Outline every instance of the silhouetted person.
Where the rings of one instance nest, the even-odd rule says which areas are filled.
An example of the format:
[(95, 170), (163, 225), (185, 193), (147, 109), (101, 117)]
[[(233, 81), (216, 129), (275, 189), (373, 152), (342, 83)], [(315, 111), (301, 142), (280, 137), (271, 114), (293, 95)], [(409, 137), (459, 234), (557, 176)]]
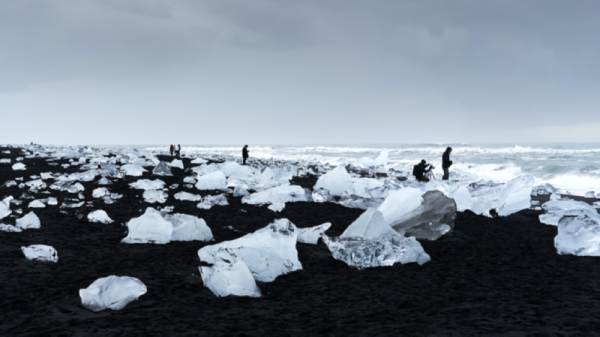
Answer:
[(242, 150), (243, 161), (243, 165), (246, 165), (246, 161), (249, 156), (248, 153), (249, 152), (247, 148), (248, 148), (248, 145), (245, 145)]
[(180, 144), (178, 144), (175, 149), (177, 158), (180, 159), (180, 154), (181, 148)]
[(414, 166), (413, 170), (413, 174), (418, 181), (424, 182), (428, 182), (430, 180), (424, 175), (427, 173), (431, 170), (432, 166), (431, 164), (427, 164), (425, 160), (423, 159), (420, 163)]
[(443, 154), (442, 159), (442, 166), (444, 173), (443, 177), (441, 178), (444, 180), (449, 180), (449, 168), (453, 163), (450, 159), (450, 153), (452, 152), (452, 148), (448, 146), (446, 150)]
[(172, 143), (170, 146), (170, 151), (171, 157), (173, 157), (174, 151), (174, 146)]

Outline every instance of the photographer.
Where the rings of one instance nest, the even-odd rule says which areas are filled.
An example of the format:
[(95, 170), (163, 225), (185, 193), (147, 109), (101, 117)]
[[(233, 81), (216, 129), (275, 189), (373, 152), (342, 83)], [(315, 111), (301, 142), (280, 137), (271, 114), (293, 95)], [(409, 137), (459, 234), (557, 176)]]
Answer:
[(432, 164), (427, 164), (425, 160), (423, 158), (420, 163), (414, 166), (413, 170), (413, 174), (418, 181), (423, 182), (428, 182), (429, 178), (425, 177), (425, 174), (429, 172), (433, 167)]

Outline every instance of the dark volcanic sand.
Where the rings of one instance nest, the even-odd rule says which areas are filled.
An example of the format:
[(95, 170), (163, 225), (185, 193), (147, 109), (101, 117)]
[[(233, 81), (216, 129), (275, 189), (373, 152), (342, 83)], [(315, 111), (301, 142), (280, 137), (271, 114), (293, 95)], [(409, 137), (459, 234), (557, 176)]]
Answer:
[[(342, 262), (334, 260), (324, 244), (312, 245), (298, 243), (297, 247), (304, 270), (281, 276), (271, 283), (259, 283), (263, 298), (217, 297), (203, 285), (199, 276), (197, 250), (207, 244), (199, 242), (174, 242), (164, 245), (145, 244), (129, 245), (120, 243), (126, 228), (121, 226), (148, 206), (141, 200), (142, 191), (130, 189), (127, 184), (139, 178), (128, 178), (116, 181), (111, 190), (125, 195), (116, 204), (106, 205), (95, 200), (96, 209), (104, 209), (115, 222), (109, 225), (89, 223), (86, 218), (78, 220), (76, 213), (89, 214), (90, 208), (70, 209), (68, 215), (60, 214), (58, 205), (33, 210), (41, 218), (42, 229), (13, 233), (0, 232), (0, 334), (95, 334), (100, 335), (137, 334), (177, 335), (181, 334), (274, 335), (362, 334), (367, 335), (483, 334), (508, 332), (578, 334), (600, 331), (600, 261), (594, 257), (557, 256), (553, 243), (556, 227), (539, 224), (536, 211), (526, 210), (505, 218), (490, 219), (467, 212), (458, 214), (454, 235), (438, 241), (422, 243), (432, 260), (424, 265), (410, 264), (359, 270), (352, 269)], [(331, 222), (330, 236), (338, 235), (363, 212), (333, 204), (288, 203), (282, 213), (274, 213), (266, 208), (240, 204), (240, 198), (229, 198), (230, 206), (199, 211), (195, 202), (176, 202), (171, 196), (181, 189), (169, 192), (170, 198), (166, 205), (175, 205), (175, 212), (194, 214), (205, 219), (218, 242), (237, 238), (243, 234), (224, 228), (230, 225), (244, 233), (253, 232), (277, 218), (288, 218), (300, 228)], [(78, 291), (99, 278), (111, 275), (138, 277), (148, 288), (148, 292), (123, 310), (94, 313), (81, 306)], [(61, 166), (48, 166), (44, 159), (24, 159), (27, 171), (13, 171), (10, 165), (0, 163), (0, 183), (13, 178), (46, 172), (65, 171)], [(56, 248), (59, 256), (58, 264), (26, 260), (19, 248), (32, 244), (47, 244)], [(182, 182), (184, 172), (174, 168), (175, 177), (158, 177), (169, 184)], [(9, 195), (20, 198), (22, 189), (1, 187), (0, 198)], [(84, 194), (89, 201), (96, 184), (86, 182)], [(59, 202), (74, 195), (59, 193)], [(17, 157), (16, 149), (10, 155), (2, 154), (0, 158)], [(8, 217), (1, 222), (14, 224), (14, 218)], [(27, 200), (21, 207), (27, 213)], [(143, 178), (155, 178), (146, 173)]]

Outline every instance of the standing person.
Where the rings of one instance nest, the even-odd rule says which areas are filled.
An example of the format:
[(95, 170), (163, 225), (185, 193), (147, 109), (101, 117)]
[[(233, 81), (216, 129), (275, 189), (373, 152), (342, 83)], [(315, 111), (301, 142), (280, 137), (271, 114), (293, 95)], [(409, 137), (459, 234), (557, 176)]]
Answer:
[(452, 148), (448, 146), (446, 150), (443, 154), (442, 159), (442, 166), (444, 173), (442, 180), (449, 180), (449, 168), (453, 163), (450, 159), (450, 153), (452, 152)]
[(172, 143), (170, 146), (170, 151), (171, 157), (173, 157), (174, 151), (174, 146)]
[(245, 145), (242, 150), (243, 161), (243, 165), (246, 165), (246, 161), (249, 156), (248, 153), (249, 152), (247, 148), (248, 148), (248, 145)]
[(178, 159), (180, 159), (180, 155), (181, 147), (179, 143), (176, 147), (176, 155)]

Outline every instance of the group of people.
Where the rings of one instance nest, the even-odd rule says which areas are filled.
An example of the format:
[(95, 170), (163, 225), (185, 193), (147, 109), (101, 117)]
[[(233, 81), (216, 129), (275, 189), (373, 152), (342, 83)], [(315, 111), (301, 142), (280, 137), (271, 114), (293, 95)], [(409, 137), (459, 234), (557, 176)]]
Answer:
[(180, 144), (175, 145), (171, 144), (173, 145), (170, 145), (170, 150), (171, 156), (172, 158), (175, 152), (177, 158), (180, 158), (180, 154), (181, 148)]
[[(413, 170), (413, 174), (417, 180), (422, 182), (426, 182), (430, 181), (428, 174), (434, 167), (430, 162), (428, 165), (424, 159), (421, 162), (414, 166)], [(453, 163), (450, 159), (450, 154), (452, 151), (452, 147), (448, 147), (445, 151), (442, 156), (442, 167), (444, 174), (441, 180), (449, 180), (449, 168)]]

